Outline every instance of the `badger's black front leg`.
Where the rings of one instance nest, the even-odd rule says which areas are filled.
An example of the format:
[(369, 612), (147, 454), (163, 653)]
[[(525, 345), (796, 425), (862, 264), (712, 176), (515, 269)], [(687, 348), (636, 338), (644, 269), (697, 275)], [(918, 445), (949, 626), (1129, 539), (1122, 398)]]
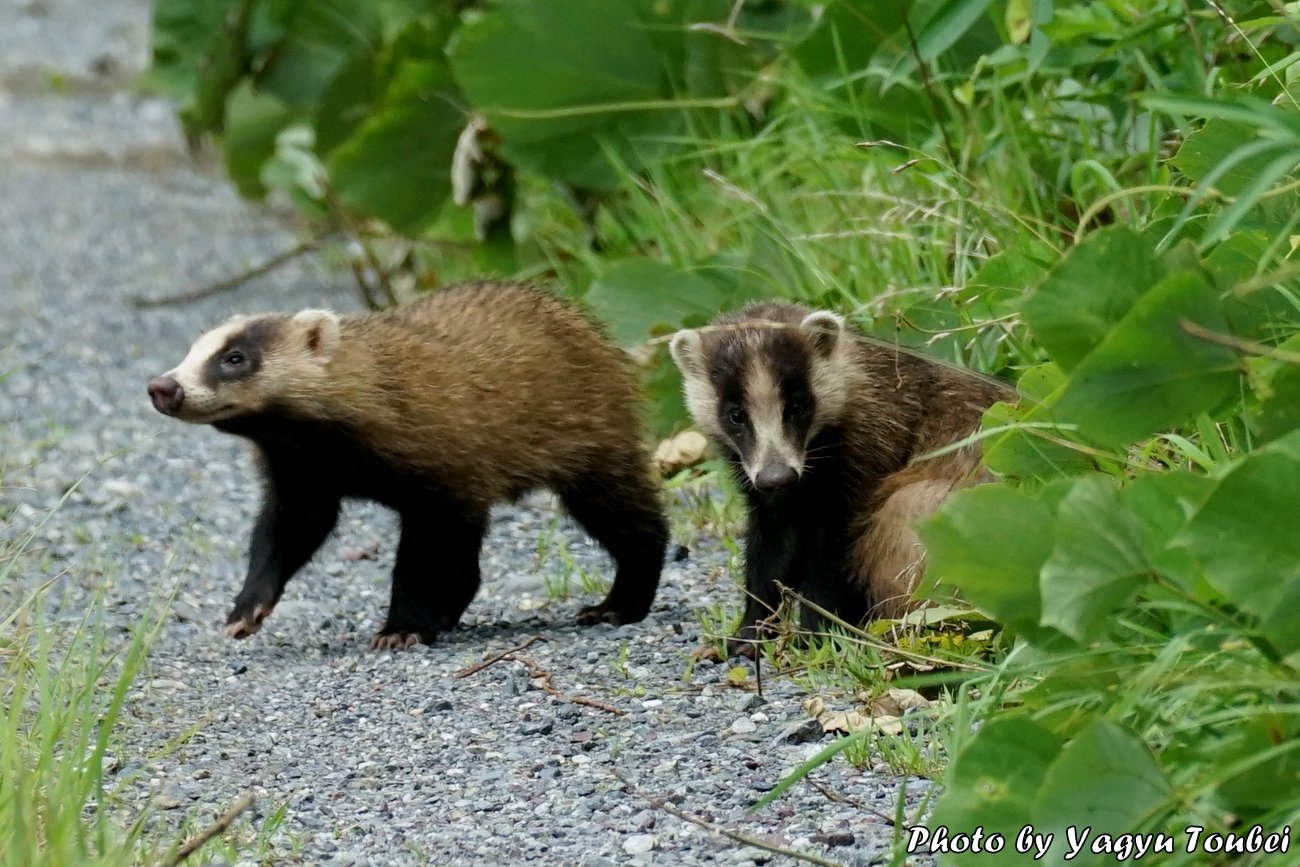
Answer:
[(745, 571), (746, 579), (746, 606), (736, 633), (727, 643), (728, 654), (753, 657), (757, 650), (753, 642), (771, 636), (773, 631), (764, 621), (775, 615), (781, 600), (779, 584), (795, 589), (799, 586), (799, 562), (802, 545), (797, 527), (789, 518), (764, 505), (751, 508), (747, 531)]
[(252, 532), (249, 565), (245, 582), (235, 601), (224, 630), (226, 635), (236, 638), (244, 638), (256, 632), (279, 600), (288, 581), (314, 554), (332, 531), (337, 521), (340, 503), (339, 495), (299, 478), (290, 478), (282, 474), (268, 474), (261, 510)]
[(391, 649), (432, 642), (438, 632), (453, 628), (476, 594), (480, 583), (479, 552), (487, 524), (487, 514), (475, 508), (442, 507), (434, 509), (405, 510), (401, 512), (401, 537), (393, 574), (393, 583), (388, 617), (383, 627), (372, 639), (373, 649)]

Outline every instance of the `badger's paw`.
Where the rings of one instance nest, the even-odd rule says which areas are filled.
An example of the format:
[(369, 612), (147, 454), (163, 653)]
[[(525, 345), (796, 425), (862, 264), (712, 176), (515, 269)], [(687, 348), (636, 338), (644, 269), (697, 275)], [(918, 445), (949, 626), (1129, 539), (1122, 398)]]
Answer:
[(603, 604), (587, 606), (579, 610), (576, 620), (579, 625), (594, 625), (605, 623), (616, 625), (621, 625), (626, 622), (617, 609)]
[(728, 658), (736, 658), (741, 657), (754, 660), (758, 652), (758, 647), (753, 638), (736, 637), (728, 640), (726, 646), (727, 648)]
[(704, 661), (715, 663), (720, 663), (724, 661), (723, 657), (716, 647), (710, 644), (705, 644), (698, 647), (691, 653), (691, 658), (697, 662)]
[(432, 637), (417, 631), (390, 630), (386, 628), (372, 636), (371, 649), (378, 651), (388, 651), (406, 649), (422, 643), (432, 643)]
[(645, 619), (648, 613), (648, 605), (643, 608), (631, 609), (625, 605), (618, 605), (605, 600), (598, 604), (584, 607), (579, 610), (576, 620), (579, 625), (595, 625), (605, 623), (617, 626), (639, 622)]
[(237, 609), (229, 617), (223, 629), (223, 633), (227, 638), (240, 639), (247, 638), (260, 630), (263, 620), (273, 611), (273, 606), (258, 604), (253, 607), (252, 612), (242, 612)]

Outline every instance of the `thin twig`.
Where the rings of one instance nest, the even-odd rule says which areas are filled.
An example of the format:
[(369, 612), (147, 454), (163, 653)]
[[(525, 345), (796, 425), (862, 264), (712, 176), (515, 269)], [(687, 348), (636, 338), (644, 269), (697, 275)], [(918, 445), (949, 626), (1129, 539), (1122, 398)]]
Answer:
[(462, 679), (472, 675), (504, 659), (513, 658), (513, 654), (528, 648), (533, 644), (545, 640), (541, 635), (534, 635), (521, 644), (496, 654), (476, 664), (455, 673), (453, 677), (457, 679)]
[(844, 867), (838, 862), (830, 861), (812, 854), (777, 846), (759, 838), (725, 828), (698, 816), (686, 812), (663, 800), (647, 794), (640, 789), (618, 770), (614, 770), (612, 774), (635, 795), (648, 801), (653, 808), (660, 809), (681, 820), (697, 826), (713, 834), (719, 835), (740, 843), (797, 860), (826, 867)]
[(515, 655), (536, 642), (546, 640), (539, 636), (534, 636), (520, 645), (506, 650), (455, 674), (456, 679), (467, 677), (503, 660), (518, 662), (526, 667), (530, 678), (541, 680), (541, 689), (554, 697), (567, 702), (594, 708), (615, 715), (625, 715), (625, 711), (607, 703), (585, 697), (569, 695), (560, 691), (553, 683), (553, 673), (530, 658)]
[(868, 813), (892, 827), (896, 827), (896, 820), (891, 816), (856, 799), (845, 796), (832, 790), (827, 786), (813, 779), (808, 775), (802, 779), (822, 794), (829, 800), (839, 803), (843, 803)]
[(1284, 363), (1300, 364), (1300, 353), (1293, 352), (1238, 338), (1234, 336), (1217, 333), (1188, 320), (1182, 320), (1179, 325), (1183, 331), (1193, 337), (1247, 354), (1264, 356)]
[(211, 825), (189, 840), (168, 860), (164, 862), (165, 867), (176, 867), (192, 855), (213, 838), (225, 832), (239, 815), (253, 805), (255, 799), (252, 792), (246, 792), (227, 812), (222, 815)]
[(959, 168), (957, 152), (944, 121), (942, 106), (936, 94), (929, 66), (921, 55), (915, 33), (911, 23), (910, 10), (905, 10), (902, 17), (911, 52), (920, 70), (924, 90), (934, 115), (934, 119), (939, 128), (944, 146), (953, 169)]
[(317, 249), (326, 236), (318, 235), (272, 257), (261, 264), (243, 272), (187, 292), (156, 298), (148, 298), (141, 296), (134, 296), (129, 299), (133, 306), (140, 309), (147, 309), (202, 300), (239, 287), (251, 280), (266, 274), (305, 254)]
[(561, 692), (552, 683), (553, 673), (543, 667), (535, 661), (526, 657), (511, 657), (516, 661), (520, 662), (527, 668), (530, 678), (536, 678), (542, 681), (541, 688), (549, 694), (564, 701), (595, 708), (616, 715), (624, 715), (625, 711), (612, 705), (594, 699), (590, 699), (580, 696), (572, 696)]

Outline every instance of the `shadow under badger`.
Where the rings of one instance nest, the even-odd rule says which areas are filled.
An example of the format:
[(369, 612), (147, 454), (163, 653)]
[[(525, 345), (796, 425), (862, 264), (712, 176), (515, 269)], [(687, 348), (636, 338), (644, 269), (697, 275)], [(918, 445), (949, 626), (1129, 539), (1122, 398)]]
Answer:
[(668, 530), (641, 432), (636, 387), (625, 357), (577, 309), (539, 290), (511, 284), (484, 283), (448, 288), (395, 311), (341, 316), (325, 310), (236, 317), (200, 337), (178, 367), (148, 383), (148, 392), (158, 412), (246, 438), (257, 448), (265, 495), (252, 534), (247, 578), (227, 620), (226, 634), (239, 639), (255, 633), (277, 603), (289, 579), (308, 561), (335, 527), (342, 498), (372, 499), (399, 512), (401, 528), (387, 620), (371, 644), (377, 648), (408, 646), (455, 626), (480, 587), (479, 552), (492, 505), (541, 486), (554, 490), (573, 517), (611, 554), (618, 570), (605, 600), (578, 612), (579, 623), (631, 623), (646, 617), (658, 585)]
[[(728, 644), (729, 653), (753, 654), (752, 641), (772, 634), (764, 622), (780, 605), (780, 583), (851, 624), (870, 615), (898, 617), (912, 607), (911, 596), (924, 570), (924, 552), (912, 523), (937, 509), (954, 489), (980, 480), (980, 452), (975, 444), (926, 461), (914, 458), (961, 439), (977, 430), (984, 410), (998, 400), (1015, 399), (1010, 388), (977, 375), (862, 339), (839, 315), (775, 301), (718, 317), (709, 328), (677, 332), (669, 347), (683, 376), (686, 401), (694, 420), (721, 448), (748, 503), (745, 576), (748, 599), (738, 630)], [(826, 619), (807, 607), (800, 616), (803, 627), (815, 631), (826, 628)]]

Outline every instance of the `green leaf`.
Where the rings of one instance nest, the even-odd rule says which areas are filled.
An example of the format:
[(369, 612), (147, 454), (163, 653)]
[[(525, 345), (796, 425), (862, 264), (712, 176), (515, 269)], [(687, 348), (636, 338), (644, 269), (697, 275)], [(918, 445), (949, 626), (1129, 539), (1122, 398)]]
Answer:
[(1053, 510), (1048, 500), (1057, 495), (1047, 488), (1035, 497), (1024, 491), (990, 484), (958, 492), (938, 514), (918, 525), (927, 553), (931, 575), (954, 586), (975, 604), (995, 617), (1002, 623), (1040, 644), (1060, 643), (1059, 633), (1040, 627), (1042, 608), (1039, 573), (1052, 551)]
[(1245, 217), (1249, 211), (1261, 203), (1271, 187), (1293, 171), (1300, 162), (1300, 148), (1293, 142), (1290, 147), (1274, 148), (1266, 152), (1273, 158), (1267, 164), (1259, 169), (1256, 177), (1241, 192), (1236, 200), (1215, 214), (1205, 231), (1202, 243), (1208, 244), (1223, 240)]
[(1300, 778), (1300, 725), (1295, 714), (1283, 712), (1250, 718), (1233, 734), (1224, 750), (1215, 757), (1219, 767), (1232, 767), (1255, 760), (1254, 764), (1220, 783), (1216, 791), (1232, 811), (1240, 812), (1264, 811), (1293, 797)]
[(340, 70), (356, 56), (373, 56), (381, 36), (381, 23), (373, 0), (315, 0), (305, 3), (294, 0), (266, 0), (266, 14), (281, 30), (282, 36), (266, 51), (263, 65), (256, 75), (259, 89), (272, 93), (291, 106), (309, 110), (315, 107)]
[[(945, 776), (943, 793), (926, 828), (946, 827), (952, 833), (968, 834), (981, 827), (987, 834), (1000, 833), (1011, 843), (1022, 828), (1030, 823), (1037, 795), (1049, 769), (1060, 753), (1061, 745), (1056, 736), (1023, 715), (990, 719), (954, 759)], [(982, 853), (970, 856), (968, 861), (957, 859), (954, 863), (989, 864), (1022, 864), (1027, 856), (1015, 852), (1015, 845), (1007, 845), (1000, 854)]]
[(450, 170), (453, 153), (465, 119), (458, 107), (455, 88), (440, 61), (403, 63), (395, 74), (382, 103), (353, 136), (330, 153), (327, 165), (335, 190), (344, 205), (360, 213), (380, 218), (398, 231), (414, 235), (434, 222), (450, 191)]
[(1211, 120), (1220, 120), (1237, 123), (1249, 129), (1266, 131), (1279, 139), (1293, 139), (1300, 142), (1300, 116), (1272, 105), (1267, 100), (1248, 96), (1241, 96), (1231, 100), (1214, 99), (1200, 96), (1162, 92), (1141, 96), (1141, 102), (1151, 109), (1188, 117), (1204, 117)]
[(1024, 302), (1023, 314), (1034, 335), (1062, 369), (1068, 372), (1099, 344), (1140, 298), (1166, 274), (1153, 241), (1126, 228), (1110, 227), (1090, 234), (1057, 265), (1043, 282)]
[(878, 49), (887, 43), (898, 49), (906, 47), (906, 38), (902, 35), (904, 3), (881, 3), (876, 0), (839, 0), (827, 5), (814, 27), (804, 39), (790, 50), (790, 55), (810, 76), (819, 77), (850, 74), (866, 68)]
[(226, 108), (225, 133), (222, 140), (227, 169), (231, 178), (244, 196), (259, 199), (265, 192), (260, 176), (262, 166), (275, 152), (276, 136), (293, 118), (293, 112), (275, 97), (254, 92), (251, 83), (246, 81), (231, 93)]
[[(1172, 160), (1179, 171), (1198, 184), (1204, 184), (1235, 153), (1246, 143), (1258, 140), (1258, 125), (1216, 119), (1208, 122), (1185, 139)], [(1263, 152), (1248, 156), (1213, 179), (1213, 186), (1227, 195), (1236, 196), (1255, 181), (1259, 174), (1270, 162), (1270, 153)]]
[[(1300, 428), (1300, 364), (1280, 361), (1267, 362), (1268, 372), (1261, 375), (1260, 390), (1264, 393), (1262, 402), (1251, 417), (1253, 429), (1261, 441), (1278, 439)], [(1280, 350), (1300, 355), (1300, 333), (1281, 344)]]
[(1131, 514), (1123, 507), (1114, 480), (1108, 476), (1092, 475), (1078, 479), (1059, 505), (1055, 523), (1055, 547), (1041, 571), (1042, 625), (1056, 628), (1083, 645), (1100, 637), (1114, 610), (1132, 597), (1141, 586), (1149, 569), (1145, 556), (1139, 516)]
[(221, 132), (224, 127), (227, 98), (244, 76), (247, 54), (247, 44), (255, 0), (240, 0), (230, 11), (212, 39), (205, 54), (196, 60), (198, 72), (193, 97), (182, 106), (181, 115), (184, 126), (191, 135), (201, 132)]
[(193, 99), (198, 87), (201, 65), (213, 50), (214, 42), (219, 39), (224, 25), (240, 0), (157, 0), (154, 5), (153, 20), (153, 60), (150, 78), (170, 96), (182, 102)]
[(1017, 479), (1068, 475), (1094, 469), (1094, 460), (1079, 449), (1072, 448), (1061, 441), (1065, 435), (1050, 425), (1052, 404), (1066, 380), (1057, 364), (1047, 363), (1030, 368), (1022, 374), (1016, 385), (1022, 399), (1017, 406), (998, 402), (985, 412), (982, 427), (985, 431), (1006, 426), (1021, 425), (991, 437), (984, 442), (984, 462), (987, 467), (1002, 476)]
[(1146, 560), (1154, 572), (1177, 583), (1186, 591), (1201, 599), (1208, 599), (1214, 594), (1204, 582), (1193, 558), (1187, 550), (1171, 546), (1172, 541), (1213, 490), (1214, 484), (1212, 480), (1185, 470), (1142, 474), (1126, 485), (1120, 493), (1121, 505), (1130, 516), (1140, 516), (1139, 526)]
[(1228, 329), (1213, 290), (1202, 273), (1182, 272), (1167, 277), (1145, 294), (1076, 369), (1056, 406), (1057, 419), (1076, 424), (1083, 435), (1104, 446), (1122, 446), (1154, 432), (1181, 424), (1195, 415), (1218, 408), (1238, 391), (1238, 361), (1232, 350), (1191, 336), (1182, 327), (1185, 321), (1222, 334)]
[(614, 146), (633, 168), (641, 162), (631, 139), (649, 132), (661, 134), (676, 123), (676, 114), (638, 109), (638, 104), (672, 97), (654, 45), (635, 15), (634, 4), (589, 0), (502, 0), (485, 14), (464, 24), (448, 49), (455, 77), (473, 105), (486, 115), (503, 140), (503, 152), (515, 165), (586, 188), (612, 186), (616, 178), (602, 148)]
[(643, 344), (648, 338), (677, 329), (690, 315), (710, 317), (724, 307), (729, 291), (724, 283), (649, 258), (623, 259), (612, 264), (594, 281), (584, 297), (598, 316), (610, 324), (611, 334), (620, 345), (630, 347)]
[(923, 61), (930, 62), (956, 43), (976, 22), (985, 13), (992, 0), (944, 0), (941, 6), (921, 27), (916, 36), (917, 52)]
[(1300, 534), (1295, 531), (1294, 514), (1300, 483), (1300, 432), (1293, 432), (1247, 456), (1221, 479), (1208, 498), (1172, 543), (1191, 552), (1203, 570), (1207, 581), (1233, 606), (1260, 619), (1263, 634), (1283, 656), (1300, 648)]
[(1007, 30), (1008, 41), (1014, 44), (1022, 44), (1028, 41), (1034, 22), (1034, 17), (1033, 13), (1035, 0), (1007, 0), (1005, 12), (1005, 26)]
[[(1057, 842), (1039, 864), (1113, 864), (1116, 858), (1110, 853), (1093, 854), (1088, 847), (1098, 834), (1117, 835), (1147, 829), (1171, 800), (1170, 786), (1147, 744), (1129, 730), (1106, 720), (1096, 720), (1067, 743), (1048, 769), (1032, 809), (1033, 823), (1040, 832), (1055, 833)], [(1066, 844), (1066, 827), (1092, 829), (1084, 850), (1075, 860), (1065, 860), (1071, 848)]]
[(374, 107), (376, 84), (374, 80), (374, 58), (361, 54), (344, 64), (322, 94), (315, 113), (315, 137), (316, 153), (324, 159), (338, 145), (355, 133), (365, 121)]

